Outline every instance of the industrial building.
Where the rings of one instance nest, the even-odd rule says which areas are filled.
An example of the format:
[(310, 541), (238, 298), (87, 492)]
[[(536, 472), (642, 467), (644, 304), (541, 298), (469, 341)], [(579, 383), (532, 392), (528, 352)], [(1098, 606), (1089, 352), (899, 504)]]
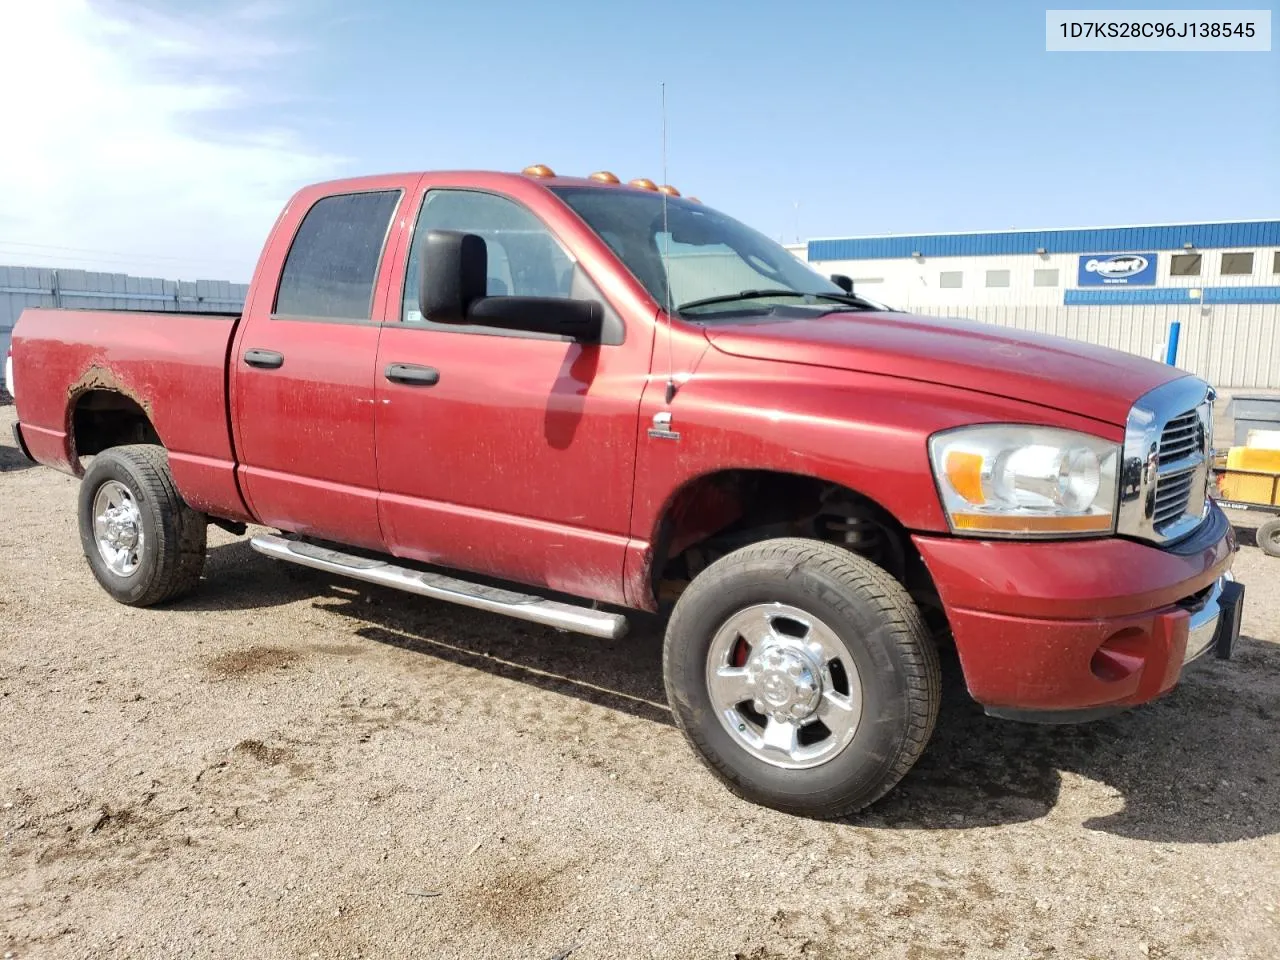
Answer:
[(896, 308), (924, 314), (955, 316), (1079, 339), (1159, 359), (1167, 358), (1172, 323), (1180, 324), (1175, 363), (1223, 388), (1280, 388), (1280, 220), (1113, 227), (815, 239), (791, 249), (824, 274), (845, 274), (853, 280), (855, 291)]

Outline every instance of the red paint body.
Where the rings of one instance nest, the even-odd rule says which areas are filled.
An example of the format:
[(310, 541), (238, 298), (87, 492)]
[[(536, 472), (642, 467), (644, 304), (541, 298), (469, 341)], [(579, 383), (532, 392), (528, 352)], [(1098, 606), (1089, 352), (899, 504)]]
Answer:
[[(373, 177), (305, 188), (289, 202), (265, 245), (242, 318), (28, 309), (13, 332), (18, 408), (24, 439), (37, 460), (65, 471), (80, 469), (70, 426), (74, 404), (86, 385), (125, 393), (143, 407), (167, 449), (180, 492), (199, 510), (631, 607), (654, 609), (652, 556), (660, 525), (685, 488), (720, 470), (778, 470), (838, 483), (876, 501), (910, 531), (948, 612), (970, 690), (983, 704), (1031, 709), (1070, 709), (1148, 700), (1177, 682), (1188, 616), (1173, 604), (1220, 576), (1230, 563), (1229, 536), (1190, 558), (1118, 538), (1068, 542), (997, 542), (950, 537), (927, 459), (926, 440), (936, 430), (979, 422), (1024, 422), (1081, 430), (1118, 442), (1132, 401), (1181, 372), (1128, 354), (989, 326), (884, 313), (834, 314), (811, 320), (720, 322), (704, 327), (668, 318), (593, 231), (545, 187), (549, 184), (603, 185), (502, 174), (462, 172)], [(624, 322), (624, 343), (603, 346), (445, 331), (400, 323), (407, 255), (418, 208), (433, 187), (465, 187), (503, 195), (526, 207), (555, 234)], [(298, 226), (316, 199), (373, 188), (403, 190), (382, 255), (369, 323), (273, 318), (278, 277)], [(1101, 680), (1089, 667), (1100, 643), (1126, 627), (1138, 638), (1140, 668), (1121, 679)], [(428, 391), (387, 381), (381, 371), (392, 362), (439, 368), (441, 381)], [(249, 349), (273, 350), (288, 358), (279, 370), (256, 369), (242, 362)], [(653, 414), (669, 409), (679, 441), (650, 438)], [(663, 395), (671, 369), (682, 384), (670, 406)]]

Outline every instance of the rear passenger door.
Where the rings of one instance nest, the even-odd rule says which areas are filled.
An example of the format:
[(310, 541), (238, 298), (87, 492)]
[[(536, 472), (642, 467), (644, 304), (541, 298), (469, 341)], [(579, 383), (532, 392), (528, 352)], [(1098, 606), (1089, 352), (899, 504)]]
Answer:
[[(374, 445), (374, 373), (380, 325), (373, 320), (385, 294), (379, 281), (381, 262), (396, 211), (413, 181), (380, 177), (371, 188), (333, 195), (300, 195), (286, 211), (259, 266), (253, 301), (249, 305), (231, 356), (232, 413), (242, 489), (251, 508), (263, 524), (371, 549), (383, 547), (377, 508), (377, 476)], [(278, 288), (263, 290), (263, 279), (279, 276)]]

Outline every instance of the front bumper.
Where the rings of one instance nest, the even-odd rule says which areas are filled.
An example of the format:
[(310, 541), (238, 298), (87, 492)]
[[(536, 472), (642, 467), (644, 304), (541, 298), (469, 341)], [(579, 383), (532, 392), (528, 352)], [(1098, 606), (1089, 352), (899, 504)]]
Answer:
[[(919, 536), (913, 538), (942, 598), (971, 695), (993, 714), (1048, 720), (1082, 719), (1151, 700), (1175, 686), (1185, 664), (1215, 648), (1228, 614), (1233, 631), (1238, 632), (1240, 586), (1227, 579), (1236, 543), (1228, 521), (1213, 504), (1200, 532), (1176, 548), (1160, 548), (1121, 538), (1036, 543)], [(1217, 649), (1230, 655), (1227, 641)]]

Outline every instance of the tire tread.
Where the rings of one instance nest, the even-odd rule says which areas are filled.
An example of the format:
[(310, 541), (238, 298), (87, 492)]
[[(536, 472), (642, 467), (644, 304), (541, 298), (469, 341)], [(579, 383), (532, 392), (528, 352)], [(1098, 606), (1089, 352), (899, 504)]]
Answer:
[(156, 531), (158, 555), (155, 575), (144, 592), (135, 598), (120, 601), (135, 606), (146, 607), (173, 600), (192, 591), (201, 579), (206, 553), (207, 519), (183, 501), (172, 478), (166, 450), (161, 446), (152, 444), (134, 444), (110, 448), (99, 456), (110, 456), (124, 463), (142, 489), (138, 491), (153, 505), (157, 515)]

